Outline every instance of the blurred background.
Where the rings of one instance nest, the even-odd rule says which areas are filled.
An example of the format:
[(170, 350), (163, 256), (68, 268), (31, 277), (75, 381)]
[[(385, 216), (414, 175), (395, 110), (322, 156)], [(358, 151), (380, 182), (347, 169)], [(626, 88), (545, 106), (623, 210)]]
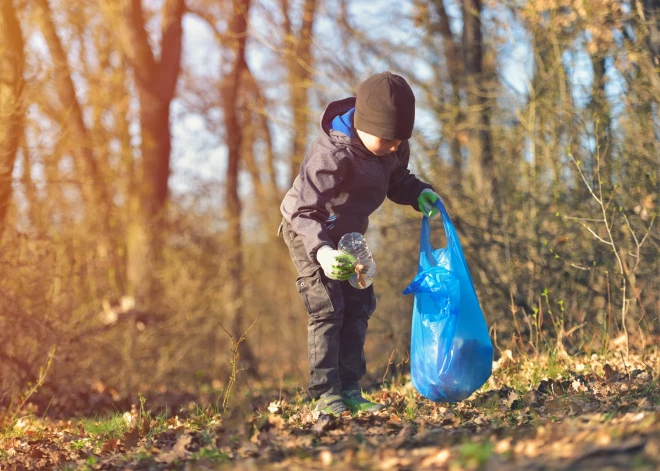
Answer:
[[(296, 175), (306, 150), (319, 133), (319, 117), (328, 102), (352, 95), (361, 80), (386, 69), (410, 81), (417, 98), (417, 119), (412, 144), (411, 170), (441, 194), (457, 227), (495, 346), (523, 353), (597, 351), (617, 342), (644, 346), (656, 335), (660, 305), (660, 235), (656, 213), (660, 159), (660, 1), (572, 0), (324, 0), (123, 0), (99, 2), (79, 0), (0, 0), (0, 405), (5, 406), (39, 379), (40, 369), (51, 367), (40, 389), (52, 409), (94, 407), (96, 401), (170, 394), (213, 394), (229, 386), (235, 344), (241, 336), (238, 383), (304, 388), (307, 381), (306, 314), (295, 287), (295, 270), (278, 232), (279, 204)], [(375, 284), (378, 302), (367, 339), (368, 384), (407, 370), (412, 300), (400, 294), (416, 274), (421, 217), (414, 210), (387, 202), (373, 216), (367, 236), (378, 267)], [(436, 247), (443, 245), (442, 224), (435, 221), (433, 236)]]

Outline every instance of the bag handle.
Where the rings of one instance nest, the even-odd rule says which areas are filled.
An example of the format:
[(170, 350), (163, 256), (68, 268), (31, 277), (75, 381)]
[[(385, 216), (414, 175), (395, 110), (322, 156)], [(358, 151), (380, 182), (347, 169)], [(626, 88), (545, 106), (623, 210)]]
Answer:
[[(455, 228), (441, 199), (439, 197), (434, 206), (439, 210), (447, 240), (447, 247), (451, 253), (453, 253), (460, 259), (471, 285), (473, 291), (476, 291), (474, 285), (466, 259)], [(433, 255), (433, 249), (430, 240), (430, 222), (428, 216), (423, 216), (420, 245), (420, 260), (419, 267), (420, 271), (429, 267), (437, 266), (437, 261)], [(423, 266), (423, 260), (427, 262)]]
[[(421, 267), (421, 257), (425, 257), (428, 266), (437, 266), (437, 261), (433, 255), (434, 250), (431, 244), (430, 237), (430, 219), (425, 215), (423, 216), (420, 240), (420, 269)], [(447, 247), (451, 249), (456, 248), (462, 252), (456, 231), (442, 200), (439, 197), (434, 205), (439, 211), (443, 224), (447, 240)]]

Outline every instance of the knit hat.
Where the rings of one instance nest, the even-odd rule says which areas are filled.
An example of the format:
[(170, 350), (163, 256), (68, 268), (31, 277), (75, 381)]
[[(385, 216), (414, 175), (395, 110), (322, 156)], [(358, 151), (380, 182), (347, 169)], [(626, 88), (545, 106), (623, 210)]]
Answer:
[(387, 72), (383, 72), (371, 76), (359, 85), (356, 96), (356, 108), (354, 118), (354, 124), (355, 128), (386, 140), (405, 140), (411, 138), (415, 116), (415, 97), (410, 87), (403, 77)]

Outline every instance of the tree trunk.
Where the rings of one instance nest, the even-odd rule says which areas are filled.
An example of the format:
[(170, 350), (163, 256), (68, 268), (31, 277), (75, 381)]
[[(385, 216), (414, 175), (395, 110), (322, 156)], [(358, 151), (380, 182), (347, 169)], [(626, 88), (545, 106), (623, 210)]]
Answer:
[(25, 129), (23, 129), (23, 134), (21, 137), (21, 144), (23, 172), (21, 178), (21, 182), (28, 206), (27, 213), (30, 226), (36, 229), (37, 233), (41, 235), (45, 234), (47, 225), (45, 220), (42, 216), (44, 213), (43, 201), (39, 198), (36, 186), (33, 180), (32, 173), (32, 164), (28, 147), (25, 141)]
[(254, 144), (256, 136), (256, 126), (254, 113), (250, 110), (242, 108), (240, 121), (242, 124), (243, 140), (242, 141), (241, 158), (251, 176), (254, 193), (253, 203), (260, 217), (262, 224), (266, 227), (266, 231), (274, 226), (275, 222), (273, 211), (262, 180), (260, 170), (254, 154)]
[[(281, 217), (279, 211), (273, 211), (273, 208), (277, 208), (281, 200), (277, 187), (275, 172), (275, 160), (272, 139), (266, 112), (265, 100), (259, 89), (259, 85), (247, 65), (245, 72), (246, 78), (244, 82), (246, 86), (246, 93), (250, 98), (249, 108), (244, 111), (246, 125), (245, 130), (251, 134), (244, 136), (244, 160), (254, 182), (258, 208), (267, 231), (272, 230), (274, 224), (278, 224)], [(261, 163), (265, 168), (265, 182), (262, 178), (262, 173), (259, 168), (260, 162), (258, 162), (254, 154), (254, 143), (258, 139), (262, 139), (265, 146), (265, 159)]]
[(285, 18), (284, 29), (288, 44), (286, 50), (288, 61), (288, 76), (291, 104), (293, 111), (294, 133), (289, 183), (293, 182), (299, 171), (306, 150), (308, 119), (308, 90), (312, 76), (311, 66), (312, 62), (311, 50), (313, 30), (317, 0), (304, 0), (302, 22), (298, 35), (293, 35), (289, 14), (289, 5), (287, 0), (281, 0), (282, 12)]
[(77, 98), (66, 55), (52, 20), (52, 14), (48, 0), (36, 0), (42, 32), (47, 43), (52, 58), (58, 95), (67, 116), (67, 120), (72, 129), (75, 142), (76, 162), (81, 182), (91, 178), (91, 184), (81, 184), (81, 191), (87, 204), (87, 210), (90, 215), (97, 215), (90, 218), (95, 226), (99, 227), (104, 234), (108, 234), (107, 227), (110, 215), (110, 198), (107, 191), (107, 187), (100, 171), (93, 149), (91, 139), (84, 123), (82, 110)]
[(606, 64), (605, 57), (592, 57), (592, 61), (594, 72), (594, 77), (591, 95), (590, 107), (595, 117), (594, 124), (594, 132), (596, 139), (597, 148), (594, 152), (601, 162), (597, 163), (594, 160), (594, 166), (599, 165), (601, 181), (607, 190), (612, 188), (613, 165), (611, 147), (612, 143), (611, 128), (610, 106), (605, 92), (606, 74)]
[[(242, 337), (247, 327), (244, 321), (244, 294), (243, 290), (244, 266), (241, 231), (241, 206), (238, 191), (239, 166), (243, 136), (239, 106), (245, 105), (245, 101), (239, 102), (241, 80), (246, 70), (245, 51), (250, 0), (233, 0), (234, 14), (229, 26), (230, 38), (230, 47), (234, 54), (232, 66), (228, 74), (223, 77), (222, 90), (222, 103), (224, 114), (227, 140), (228, 160), (226, 183), (226, 212), (228, 239), (227, 265), (229, 269), (227, 280), (229, 296), (227, 307), (232, 323), (231, 332), (237, 342)], [(257, 375), (257, 363), (247, 338), (241, 343), (239, 351), (247, 372), (253, 376)]]
[(170, 170), (171, 137), (169, 123), (170, 105), (174, 95), (180, 70), (182, 43), (182, 19), (185, 8), (184, 0), (165, 0), (161, 10), (161, 57), (156, 59), (149, 43), (140, 0), (122, 0), (113, 5), (106, 6), (110, 12), (119, 15), (120, 32), (119, 37), (124, 55), (132, 68), (140, 106), (141, 141), (140, 148), (140, 166), (137, 171), (137, 180), (139, 184), (134, 187), (135, 191), (131, 197), (130, 212), (136, 216), (130, 226), (127, 241), (128, 264), (127, 271), (130, 289), (142, 306), (153, 306), (158, 300), (161, 289), (158, 277), (163, 239), (163, 222), (164, 210), (168, 196), (168, 182)]
[(0, 0), (0, 237), (5, 229), (7, 212), (11, 202), (12, 188), (12, 176), (17, 150), (22, 133), (24, 107), (22, 102), (24, 55), (22, 34), (13, 5), (13, 0)]
[(446, 68), (448, 73), (451, 85), (451, 114), (453, 119), (448, 123), (450, 125), (448, 131), (451, 141), (452, 171), (452, 184), (456, 190), (460, 191), (462, 187), (463, 165), (462, 160), (460, 140), (465, 117), (461, 109), (460, 95), (462, 90), (461, 86), (463, 73), (461, 61), (462, 50), (456, 45), (450, 26), (449, 18), (444, 5), (443, 0), (432, 0), (435, 6), (439, 17), (439, 22), (436, 27), (443, 39), (443, 44)]
[(470, 135), (469, 139), (470, 163), (475, 181), (476, 189), (479, 193), (486, 191), (492, 195), (496, 192), (497, 183), (494, 170), (494, 164), (490, 139), (490, 119), (487, 100), (484, 96), (484, 84), (481, 15), (482, 0), (462, 0), (464, 26), (463, 31), (463, 56), (468, 109), (467, 114), (467, 124)]

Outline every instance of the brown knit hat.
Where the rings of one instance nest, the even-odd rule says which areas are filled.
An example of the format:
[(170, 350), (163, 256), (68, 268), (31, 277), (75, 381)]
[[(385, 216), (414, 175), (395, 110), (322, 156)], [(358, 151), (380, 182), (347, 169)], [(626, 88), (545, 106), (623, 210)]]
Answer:
[(411, 138), (415, 116), (415, 98), (412, 90), (404, 78), (389, 72), (383, 72), (371, 76), (359, 85), (356, 98), (356, 108), (354, 118), (354, 124), (355, 128), (383, 139), (392, 140), (405, 140)]

